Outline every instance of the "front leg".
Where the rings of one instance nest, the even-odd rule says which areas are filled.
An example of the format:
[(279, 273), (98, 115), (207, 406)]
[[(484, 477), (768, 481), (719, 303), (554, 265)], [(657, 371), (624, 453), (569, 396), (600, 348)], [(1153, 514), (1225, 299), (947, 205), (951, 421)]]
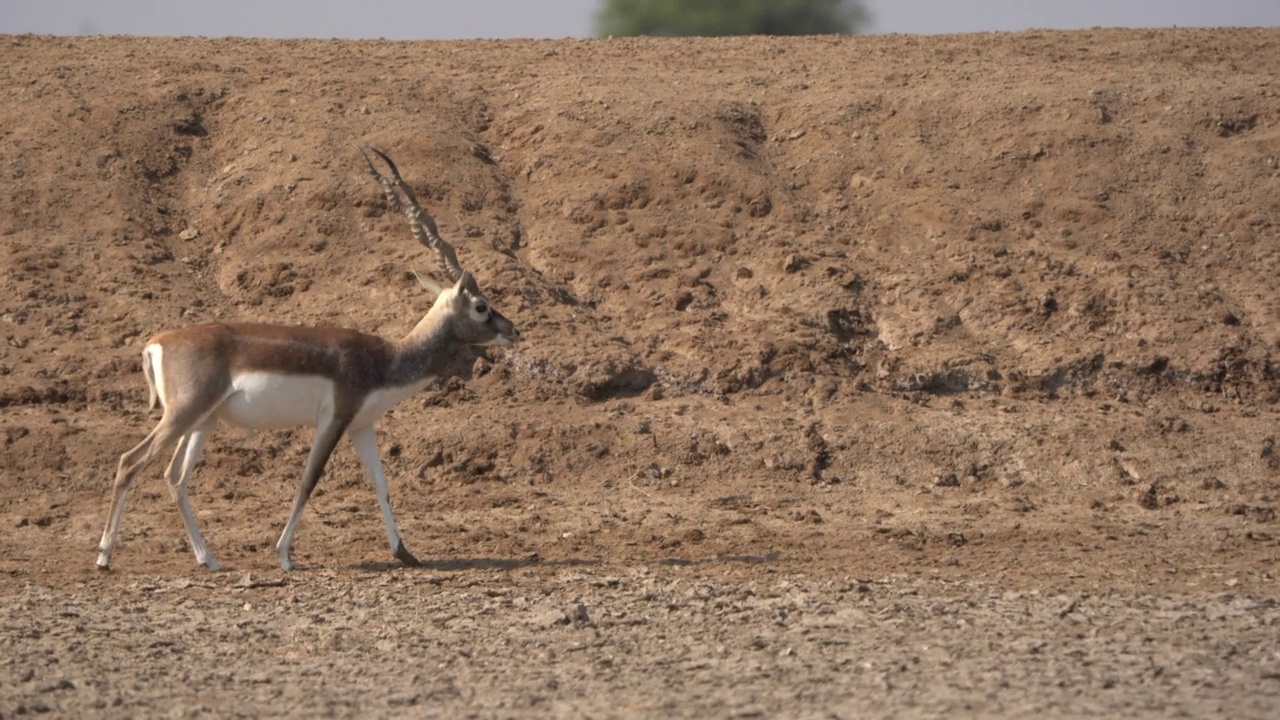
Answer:
[(361, 460), (374, 483), (376, 493), (391, 549), (395, 558), (411, 568), (421, 565), (416, 557), (406, 549), (398, 532), (389, 501), (389, 493), (378, 451), (373, 426), (356, 430), (352, 430), (348, 434)]
[(317, 429), (298, 496), (296, 498), (290, 517), (276, 546), (282, 569), (286, 571), (295, 569), (290, 557), (291, 545), (304, 508), (317, 483), (332, 452), (350, 421), (349, 417), (341, 420), (335, 419)]

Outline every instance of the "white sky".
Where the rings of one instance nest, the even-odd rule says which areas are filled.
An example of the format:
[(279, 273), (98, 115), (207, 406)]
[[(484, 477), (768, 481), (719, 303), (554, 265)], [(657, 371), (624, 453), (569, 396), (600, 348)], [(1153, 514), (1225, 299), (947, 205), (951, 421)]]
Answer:
[[(23, 0), (0, 0), (0, 33), (178, 35), (281, 37), (431, 39), (591, 36), (594, 12), (604, 0), (380, 0), (371, 4), (353, 0)], [(863, 0), (875, 17), (871, 32), (933, 33), (1036, 28), (1211, 26), (1280, 26), (1280, 0)]]

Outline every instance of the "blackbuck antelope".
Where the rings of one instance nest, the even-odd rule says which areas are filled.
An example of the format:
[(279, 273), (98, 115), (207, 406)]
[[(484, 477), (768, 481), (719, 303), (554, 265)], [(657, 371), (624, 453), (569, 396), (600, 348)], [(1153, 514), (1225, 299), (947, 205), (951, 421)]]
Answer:
[(128, 492), (139, 472), (158, 455), (177, 443), (164, 477), (183, 517), (197, 562), (211, 570), (219, 567), (206, 545), (188, 501), (187, 484), (203, 446), (218, 420), (249, 430), (298, 426), (317, 428), (297, 497), (276, 547), (283, 570), (294, 569), (289, 552), (303, 510), (341, 436), (347, 434), (374, 484), (393, 557), (410, 566), (419, 564), (399, 537), (376, 444), (374, 424), (390, 407), (420, 390), (441, 373), (463, 346), (511, 343), (519, 335), (514, 325), (490, 305), (471, 274), (461, 268), (453, 248), (439, 236), (437, 226), (386, 153), (373, 149), (390, 170), (393, 180), (385, 178), (361, 148), (371, 176), (382, 185), (391, 208), (403, 210), (415, 238), (435, 253), (441, 267), (454, 284), (440, 289), (430, 310), (405, 337), (395, 342), (351, 329), (230, 323), (213, 323), (163, 332), (149, 339), (143, 351), (143, 369), (150, 391), (150, 408), (160, 404), (164, 412), (156, 427), (136, 446), (121, 456), (97, 565), (108, 569)]

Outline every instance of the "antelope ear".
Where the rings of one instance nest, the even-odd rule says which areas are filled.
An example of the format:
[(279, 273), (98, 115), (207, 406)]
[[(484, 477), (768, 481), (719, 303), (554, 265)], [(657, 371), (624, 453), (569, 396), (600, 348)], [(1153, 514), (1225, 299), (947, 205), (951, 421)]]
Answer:
[(444, 288), (437, 282), (433, 279), (420, 275), (414, 268), (409, 268), (421, 286), (430, 292), (433, 296), (438, 297), (442, 294)]
[(457, 291), (473, 297), (481, 294), (480, 290), (476, 281), (471, 273), (467, 271), (463, 271), (458, 280), (456, 286)]

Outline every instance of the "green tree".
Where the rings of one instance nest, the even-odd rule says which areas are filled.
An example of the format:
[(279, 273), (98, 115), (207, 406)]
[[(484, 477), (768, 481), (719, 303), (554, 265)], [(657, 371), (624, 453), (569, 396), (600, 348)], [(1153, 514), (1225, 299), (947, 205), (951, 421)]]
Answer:
[(855, 33), (867, 23), (869, 16), (861, 0), (606, 0), (596, 19), (597, 34), (601, 36), (657, 35), (662, 36), (788, 35)]

